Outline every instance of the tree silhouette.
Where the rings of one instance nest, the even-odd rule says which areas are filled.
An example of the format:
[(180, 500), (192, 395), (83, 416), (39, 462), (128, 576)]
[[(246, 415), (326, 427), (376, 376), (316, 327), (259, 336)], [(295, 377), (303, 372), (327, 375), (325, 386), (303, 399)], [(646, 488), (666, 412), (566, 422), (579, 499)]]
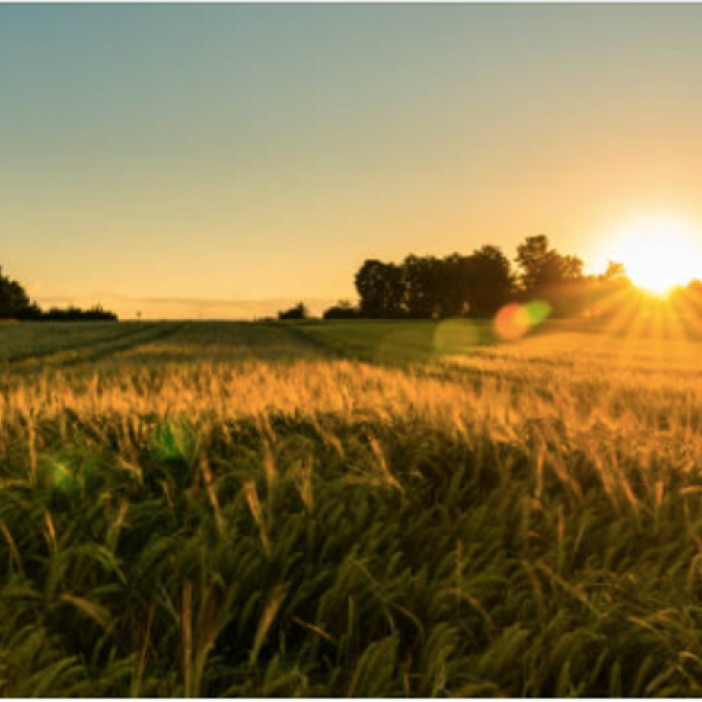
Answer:
[(485, 245), (468, 256), (455, 253), (441, 259), (431, 256), (408, 255), (399, 266), (375, 260), (366, 260), (355, 276), (360, 299), (360, 317), (396, 318), (405, 317), (419, 319), (442, 318), (461, 316), (491, 316), (512, 298), (514, 289), (514, 277), (509, 260), (498, 247)]
[(605, 272), (601, 277), (603, 280), (610, 281), (617, 281), (628, 280), (627, 273), (624, 264), (609, 260), (608, 262), (608, 266)]
[(484, 245), (473, 253), (468, 259), (467, 269), (469, 298), (469, 314), (474, 317), (486, 317), (493, 316), (501, 307), (509, 302), (514, 292), (514, 278), (509, 260), (499, 248), (491, 245)]
[(582, 278), (583, 261), (575, 256), (563, 255), (549, 247), (548, 237), (544, 235), (534, 235), (526, 238), (525, 243), (518, 245), (516, 261), (521, 269), (521, 281), (523, 288), (527, 295), (536, 296), (551, 288)]
[(75, 307), (64, 309), (53, 308), (47, 312), (43, 312), (35, 302), (31, 301), (27, 293), (21, 284), (3, 274), (0, 266), (0, 319), (12, 319), (34, 321), (114, 321), (118, 319), (117, 315), (104, 309), (101, 305), (97, 305), (92, 308), (85, 310)]
[(524, 243), (518, 246), (516, 261), (521, 270), (520, 280), (523, 296), (527, 299), (540, 299), (548, 302), (554, 316), (567, 316), (577, 313), (584, 300), (583, 293), (588, 284), (582, 273), (583, 261), (576, 256), (562, 254), (550, 248), (548, 237), (544, 235), (528, 236)]
[(81, 321), (117, 321), (118, 317), (115, 313), (106, 310), (99, 304), (91, 308), (84, 310), (74, 306), (62, 309), (56, 308), (52, 308), (42, 314), (41, 319), (48, 321), (66, 322)]
[(361, 316), (372, 318), (395, 318), (403, 316), (404, 310), (403, 302), (404, 292), (403, 276), (402, 269), (394, 264), (387, 264), (377, 260), (367, 260), (355, 275), (355, 283), (360, 299)]
[(403, 301), (407, 315), (412, 318), (431, 318), (442, 315), (442, 297), (443, 289), (442, 271), (443, 263), (434, 257), (419, 257), (411, 254), (402, 262), (402, 282), (404, 289)]
[(0, 266), (0, 318), (13, 318), (18, 319), (25, 318), (32, 315), (35, 311), (36, 306), (32, 304), (27, 293), (21, 285), (16, 281), (4, 275)]
[(323, 315), (323, 319), (327, 320), (336, 319), (354, 319), (359, 317), (360, 312), (358, 308), (354, 307), (350, 301), (346, 300), (340, 300), (337, 304), (324, 311)]
[(458, 253), (454, 253), (444, 258), (441, 262), (441, 274), (439, 278), (439, 282), (441, 289), (441, 317), (445, 318), (465, 316), (469, 313), (471, 296), (471, 260), (469, 256), (465, 256)]
[(278, 311), (278, 320), (302, 320), (309, 317), (308, 308), (301, 302), (285, 311)]

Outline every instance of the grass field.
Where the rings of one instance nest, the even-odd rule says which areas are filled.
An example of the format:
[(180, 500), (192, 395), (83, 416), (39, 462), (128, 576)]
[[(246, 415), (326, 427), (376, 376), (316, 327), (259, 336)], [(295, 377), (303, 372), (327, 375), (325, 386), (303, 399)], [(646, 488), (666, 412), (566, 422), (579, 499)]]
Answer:
[(702, 343), (596, 334), (557, 324), (519, 341), (499, 345), (489, 324), (417, 322), (340, 322), (325, 324), (252, 324), (214, 323), (7, 325), (0, 327), (0, 694), (4, 696), (702, 696)]

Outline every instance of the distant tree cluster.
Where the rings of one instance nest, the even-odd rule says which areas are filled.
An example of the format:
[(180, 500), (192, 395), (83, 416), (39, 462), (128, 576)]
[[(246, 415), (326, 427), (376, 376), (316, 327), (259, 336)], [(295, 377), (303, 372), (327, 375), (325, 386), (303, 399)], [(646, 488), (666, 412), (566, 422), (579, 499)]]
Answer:
[(358, 308), (344, 300), (323, 313), (325, 319), (375, 318), (390, 319), (422, 319), (455, 317), (459, 316), (485, 318), (494, 316), (499, 309), (508, 303), (538, 299), (548, 303), (552, 316), (565, 317), (581, 314), (604, 296), (630, 284), (622, 264), (611, 262), (606, 274), (595, 276), (584, 275), (582, 260), (576, 256), (563, 254), (552, 248), (546, 235), (528, 236), (518, 247), (514, 265), (498, 246), (485, 245), (466, 255), (456, 253), (443, 257), (408, 255), (399, 265), (374, 259), (366, 260), (355, 275), (355, 284), (359, 297)]
[(42, 313), (42, 319), (49, 321), (117, 321), (118, 317), (115, 313), (106, 310), (99, 304), (91, 308), (83, 309), (73, 306), (64, 309), (52, 308), (47, 311)]
[(303, 320), (309, 317), (309, 312), (306, 306), (301, 302), (287, 310), (278, 312), (278, 320)]
[(0, 319), (11, 319), (35, 321), (114, 321), (118, 319), (117, 315), (112, 312), (103, 309), (101, 305), (85, 310), (73, 306), (66, 309), (53, 308), (44, 312), (35, 302), (30, 299), (26, 291), (20, 283), (4, 275), (0, 266)]
[(323, 318), (327, 320), (334, 319), (355, 319), (359, 317), (359, 310), (348, 300), (341, 300), (335, 305), (324, 311)]
[(360, 299), (359, 315), (368, 318), (426, 318), (468, 315), (475, 316), (490, 316), (512, 297), (515, 283), (509, 261), (497, 246), (484, 246), (469, 255), (453, 254), (442, 259), (431, 256), (421, 257), (411, 254), (401, 264), (387, 263), (377, 260), (367, 260), (356, 273), (355, 282)]

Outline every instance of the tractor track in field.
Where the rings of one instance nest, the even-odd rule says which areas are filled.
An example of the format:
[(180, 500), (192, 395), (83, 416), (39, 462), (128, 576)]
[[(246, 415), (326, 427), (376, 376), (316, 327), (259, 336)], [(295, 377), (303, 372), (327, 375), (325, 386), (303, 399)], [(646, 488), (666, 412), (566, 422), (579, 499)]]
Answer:
[(79, 341), (68, 344), (63, 344), (56, 348), (48, 348), (32, 351), (18, 353), (8, 356), (2, 363), (2, 365), (11, 366), (17, 366), (24, 363), (47, 360), (62, 353), (66, 353), (75, 352), (92, 347), (96, 345), (101, 345), (130, 337), (133, 335), (143, 333), (144, 327), (137, 327), (135, 328), (129, 328), (115, 334), (107, 334), (103, 337), (99, 337), (94, 339)]
[(341, 344), (337, 345), (333, 341), (310, 334), (302, 327), (279, 322), (265, 322), (260, 325), (265, 326), (281, 330), (293, 338), (324, 356), (340, 359), (348, 359), (354, 357), (354, 360), (364, 360), (354, 356), (354, 352), (344, 349)]
[(151, 342), (164, 339), (173, 335), (184, 327), (187, 323), (157, 323), (157, 325), (148, 330), (154, 332), (150, 334), (142, 334), (136, 339), (131, 335), (120, 343), (115, 343), (107, 347), (100, 347), (93, 352), (74, 359), (70, 359), (60, 364), (63, 367), (75, 366), (83, 363), (92, 362), (133, 349)]
[(26, 355), (7, 361), (0, 370), (14, 374), (25, 374), (39, 371), (46, 367), (57, 368), (66, 368), (96, 361), (151, 342), (169, 337), (184, 327), (186, 323), (159, 323), (153, 324), (148, 323), (144, 325), (120, 335), (109, 336), (108, 338), (79, 343), (66, 347)]

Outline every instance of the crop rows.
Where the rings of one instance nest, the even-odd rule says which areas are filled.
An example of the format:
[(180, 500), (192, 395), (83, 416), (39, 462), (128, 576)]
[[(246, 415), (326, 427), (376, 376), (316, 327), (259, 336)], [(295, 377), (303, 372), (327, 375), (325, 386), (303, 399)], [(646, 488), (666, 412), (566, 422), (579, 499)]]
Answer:
[[(702, 691), (702, 410), (702, 386), (695, 346), (650, 343), (646, 348), (603, 337), (562, 334), (529, 338), (513, 345), (442, 349), (420, 363), (370, 363), (341, 356), (342, 337), (333, 354), (308, 331), (279, 325), (189, 325), (160, 327), (80, 352), (85, 362), (70, 365), (60, 355), (33, 374), (5, 373), (0, 382), (0, 693), (6, 696), (54, 695), (127, 696), (578, 696), (699, 696)], [(378, 330), (365, 336), (367, 349), (378, 348)]]

